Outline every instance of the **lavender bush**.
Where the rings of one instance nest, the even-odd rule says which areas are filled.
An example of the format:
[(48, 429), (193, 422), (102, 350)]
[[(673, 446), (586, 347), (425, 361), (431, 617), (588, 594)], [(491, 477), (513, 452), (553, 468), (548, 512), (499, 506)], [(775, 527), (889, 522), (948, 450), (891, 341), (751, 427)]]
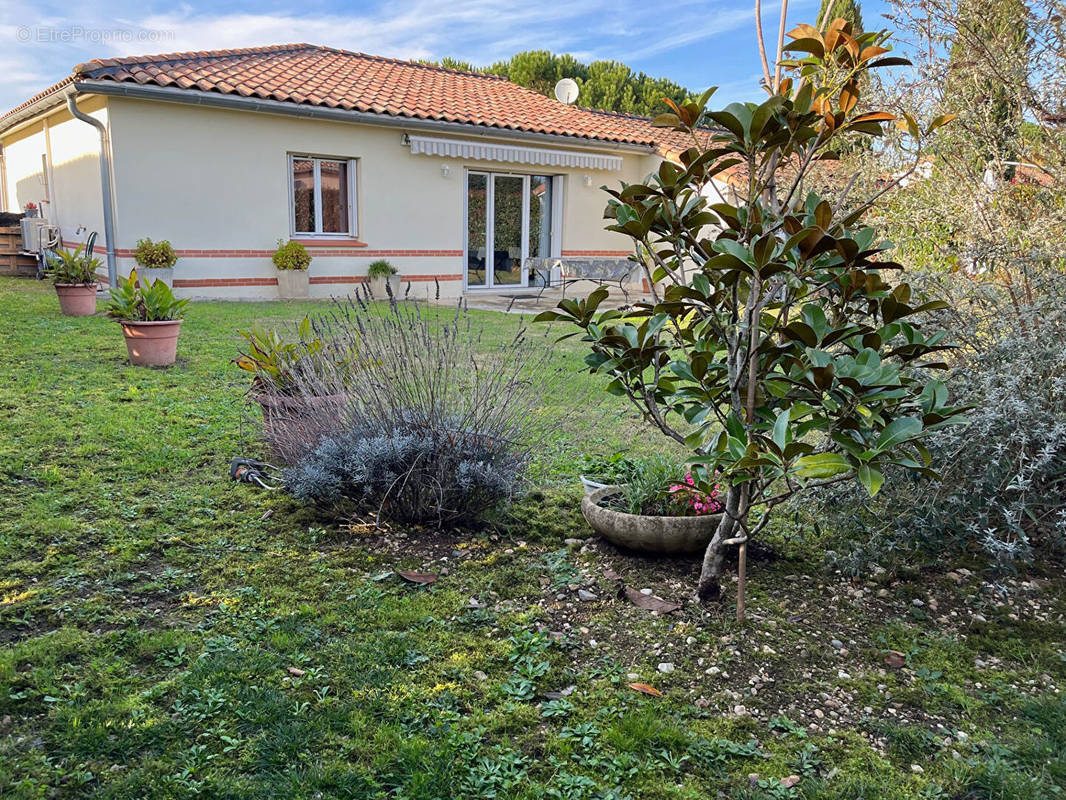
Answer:
[(510, 498), (518, 490), (532, 450), (558, 420), (558, 412), (540, 401), (558, 382), (562, 372), (552, 364), (552, 347), (544, 337), (530, 338), (520, 322), (511, 338), (491, 340), (461, 305), (452, 312), (437, 313), (394, 301), (384, 307), (359, 298), (339, 304), (310, 323), (322, 347), (299, 355), (308, 362), (292, 370), (296, 397), (305, 399), (289, 423), (264, 426), (263, 433), (272, 452), (286, 454), (285, 484), (296, 499), (317, 504), (338, 516), (372, 515), (378, 518), (440, 525), (470, 521)]

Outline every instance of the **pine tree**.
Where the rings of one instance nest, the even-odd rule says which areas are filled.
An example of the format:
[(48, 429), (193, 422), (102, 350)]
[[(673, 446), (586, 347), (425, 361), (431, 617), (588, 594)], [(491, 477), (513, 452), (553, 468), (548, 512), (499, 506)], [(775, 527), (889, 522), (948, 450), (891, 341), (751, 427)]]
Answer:
[(535, 50), (518, 53), (511, 58), (480, 69), (473, 67), (467, 63), (447, 58), (441, 60), (440, 66), (477, 71), (504, 76), (513, 82), (550, 97), (554, 96), (554, 85), (562, 78), (573, 78), (580, 86), (579, 105), (595, 109), (652, 116), (668, 111), (662, 100), (668, 98), (681, 105), (696, 94), (684, 87), (665, 78), (654, 78), (642, 72), (635, 72), (624, 63), (612, 61), (597, 61), (587, 65), (568, 54), (554, 54), (547, 50)]
[[(852, 35), (857, 35), (864, 30), (860, 4), (854, 0), (822, 0), (821, 7), (817, 18), (820, 23), (824, 18), (827, 22), (837, 18), (844, 18), (852, 25)], [(826, 9), (831, 6), (829, 16), (825, 17)]]

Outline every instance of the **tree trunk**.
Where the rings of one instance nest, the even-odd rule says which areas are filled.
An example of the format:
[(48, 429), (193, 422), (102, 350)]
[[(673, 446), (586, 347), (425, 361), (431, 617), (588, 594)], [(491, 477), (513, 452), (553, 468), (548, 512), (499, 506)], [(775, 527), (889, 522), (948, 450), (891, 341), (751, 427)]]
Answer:
[(723, 542), (732, 538), (738, 526), (737, 520), (742, 519), (746, 509), (746, 484), (730, 486), (726, 497), (725, 512), (705, 552), (697, 590), (697, 595), (700, 601), (705, 602), (716, 600), (720, 597), (720, 575), (725, 553)]

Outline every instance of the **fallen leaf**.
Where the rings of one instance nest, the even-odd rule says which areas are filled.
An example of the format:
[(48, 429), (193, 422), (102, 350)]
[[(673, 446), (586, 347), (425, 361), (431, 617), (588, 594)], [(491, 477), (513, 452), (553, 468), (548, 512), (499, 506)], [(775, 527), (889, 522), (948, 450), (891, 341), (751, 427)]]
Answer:
[(906, 655), (896, 650), (889, 650), (884, 660), (889, 667), (895, 669), (901, 669), (906, 663)]
[(670, 602), (654, 596), (643, 594), (637, 590), (627, 586), (624, 591), (626, 597), (635, 605), (642, 608), (662, 614), (670, 613), (681, 608), (680, 604)]
[(661, 692), (648, 684), (640, 683), (628, 683), (629, 688), (641, 693), (652, 696), (659, 697), (663, 696)]
[(800, 783), (801, 779), (798, 775), (791, 775), (787, 777), (782, 779), (781, 779), (780, 783), (784, 788), (789, 789), (795, 786)]
[(269, 509), (263, 513), (260, 518), (260, 521), (264, 521), (270, 518), (274, 513), (274, 509)]
[(607, 580), (614, 581), (620, 581), (621, 577), (619, 574), (609, 567), (604, 567), (604, 576)]
[(396, 574), (405, 580), (417, 584), (431, 584), (435, 582), (438, 576), (432, 573), (422, 573), (404, 570), (396, 570)]
[(296, 677), (303, 677), (306, 673), (305, 671), (295, 667), (290, 666), (287, 671), (292, 675)]

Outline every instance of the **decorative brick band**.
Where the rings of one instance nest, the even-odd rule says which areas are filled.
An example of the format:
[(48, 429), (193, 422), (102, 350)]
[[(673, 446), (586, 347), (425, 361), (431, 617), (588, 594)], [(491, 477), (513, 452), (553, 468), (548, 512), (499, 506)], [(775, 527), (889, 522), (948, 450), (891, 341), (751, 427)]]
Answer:
[[(365, 243), (336, 245), (323, 243), (320, 247), (317, 243), (312, 250), (313, 257), (358, 257), (362, 258), (403, 257), (449, 257), (460, 258), (463, 254), (462, 250), (368, 249)], [(275, 250), (229, 249), (176, 249), (175, 253), (178, 258), (198, 259), (203, 258), (270, 258)], [(136, 250), (115, 248), (115, 256), (121, 258), (133, 258)], [(106, 254), (106, 248), (97, 244), (94, 248), (94, 254)], [(83, 243), (63, 241), (64, 247), (74, 248)]]
[(561, 253), (563, 257), (627, 257), (632, 251), (594, 250), (563, 250)]
[[(309, 277), (309, 284), (360, 284), (368, 282), (368, 277), (361, 275), (352, 276), (315, 276)], [(406, 275), (400, 274), (400, 284), (410, 282), (414, 283), (435, 281), (455, 281), (463, 279), (461, 274), (436, 274)]]
[[(174, 279), (173, 284), (174, 288), (209, 288), (263, 286), (277, 286), (277, 278), (205, 278), (203, 279)], [(314, 276), (309, 278), (309, 284), (321, 285), (354, 284), (366, 283), (368, 279), (364, 276)], [(401, 284), (409, 281), (414, 283), (434, 281), (450, 281), (461, 280), (462, 276), (458, 274), (430, 274), (428, 275), (419, 275), (401, 276)]]
[(212, 278), (210, 279), (173, 279), (174, 288), (233, 287), (256, 286), (277, 286), (277, 278)]

